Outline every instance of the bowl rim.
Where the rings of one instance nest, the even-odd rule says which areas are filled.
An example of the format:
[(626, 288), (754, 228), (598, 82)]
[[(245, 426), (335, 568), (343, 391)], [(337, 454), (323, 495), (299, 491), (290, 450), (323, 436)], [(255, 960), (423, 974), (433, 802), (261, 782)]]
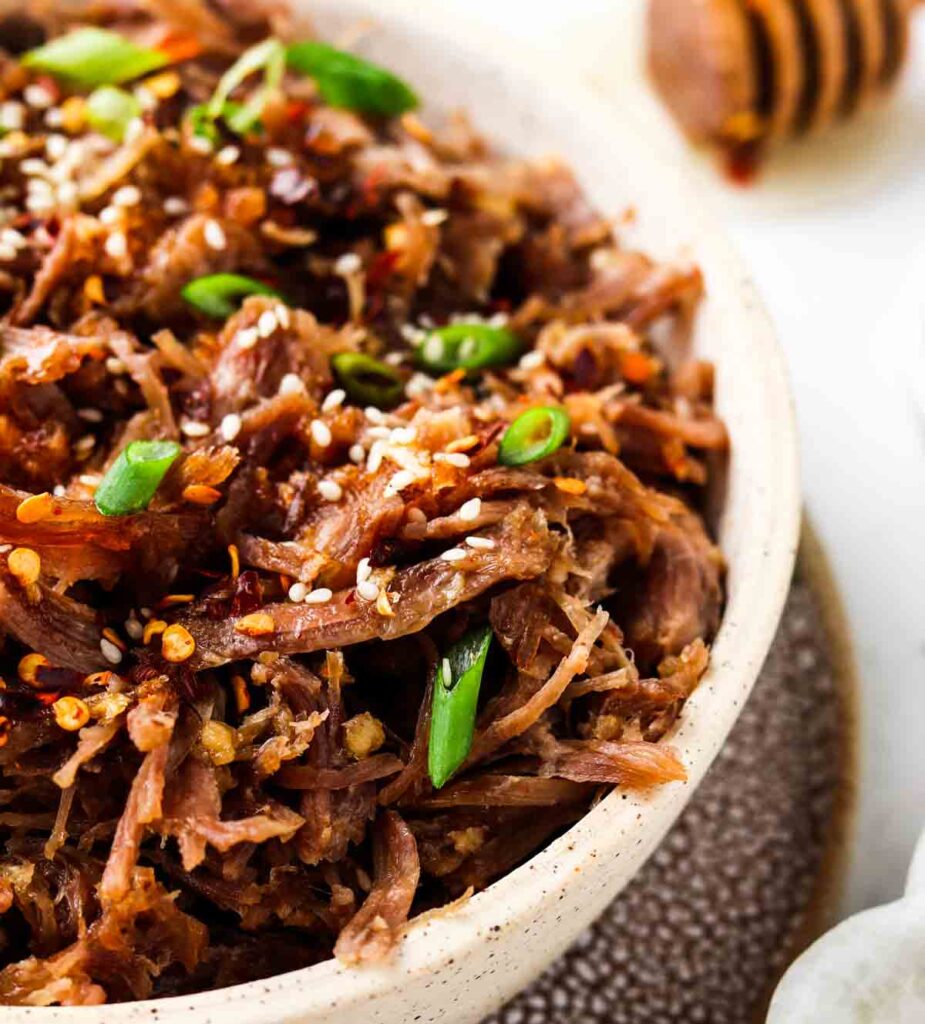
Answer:
[[(555, 71), (552, 90), (548, 59), (506, 32), (497, 31), (454, 9), (404, 0), (313, 0), (308, 10), (355, 10), (377, 23), (424, 30), (440, 44), (471, 43), (491, 61), (504, 62), (513, 78), (542, 84), (543, 92), (559, 109), (576, 111), (597, 125), (632, 126), (642, 147), (663, 161), (680, 194), (692, 198), (687, 224), (695, 228), (696, 254), (737, 284), (739, 314), (749, 325), (749, 349), (762, 369), (762, 402), (774, 426), (762, 504), (752, 512), (755, 548), (761, 547), (762, 579), (751, 585), (739, 603), (749, 607), (748, 644), (736, 665), (714, 659), (670, 741), (684, 750), (683, 736), (691, 718), (707, 700), (718, 719), (709, 742), (692, 759), (683, 757), (689, 774), (688, 782), (663, 786), (648, 794), (624, 794), (614, 790), (565, 833), (463, 905), (411, 920), (394, 961), (379, 967), (347, 967), (333, 959), (261, 980), (195, 994), (96, 1007), (4, 1008), (3, 1019), (43, 1024), (80, 1021), (119, 1024), (142, 1021), (179, 1022), (209, 1011), (237, 1009), (246, 1024), (269, 1024), (322, 1019), (327, 1011), (352, 1007), (359, 1011), (368, 1000), (399, 991), (466, 957), (490, 932), (523, 926), (540, 902), (556, 900), (601, 853), (614, 855), (615, 842), (602, 843), (594, 828), (609, 815), (646, 816), (652, 821), (634, 875), (677, 817), (721, 747), (765, 660), (786, 599), (798, 545), (801, 507), (796, 423), (784, 359), (769, 318), (742, 262), (685, 173), (630, 111), (617, 110), (569, 72)], [(742, 624), (729, 622), (730, 602), (716, 639), (714, 655), (733, 627), (742, 633)], [(714, 692), (733, 676), (738, 682), (737, 701), (726, 700)], [(531, 875), (544, 877), (542, 893), (537, 894)], [(306, 1), (292, 0), (296, 11)]]

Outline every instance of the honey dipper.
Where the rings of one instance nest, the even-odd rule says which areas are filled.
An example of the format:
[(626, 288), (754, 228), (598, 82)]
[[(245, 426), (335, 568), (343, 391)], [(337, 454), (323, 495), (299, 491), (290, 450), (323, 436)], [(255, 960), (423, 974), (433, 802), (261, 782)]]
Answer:
[(890, 90), (904, 63), (908, 46), (910, 17), (917, 0), (650, 0), (648, 15), (648, 56), (651, 75), (664, 102), (692, 141), (718, 146), (730, 159), (730, 167), (741, 172), (752, 169), (771, 142), (821, 128), (861, 110)]

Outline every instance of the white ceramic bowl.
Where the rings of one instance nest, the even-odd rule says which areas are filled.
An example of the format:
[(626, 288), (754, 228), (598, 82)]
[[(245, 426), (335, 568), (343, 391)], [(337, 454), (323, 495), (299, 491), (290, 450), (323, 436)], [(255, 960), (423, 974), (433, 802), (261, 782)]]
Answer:
[(436, 1021), (475, 1022), (524, 986), (559, 954), (632, 878), (672, 824), (717, 753), (748, 696), (772, 640), (791, 576), (798, 534), (799, 504), (795, 430), (785, 371), (769, 322), (745, 271), (731, 251), (721, 230), (703, 215), (702, 206), (625, 110), (612, 108), (524, 54), (517, 40), (498, 39), (450, 17), (442, 7), (401, 0), (312, 0), (305, 8), (327, 37), (362, 20), (374, 23), (357, 50), (397, 70), (417, 87), (431, 109), (468, 108), (484, 133), (514, 153), (565, 155), (598, 208), (616, 215), (633, 205), (639, 217), (628, 241), (661, 258), (693, 257), (705, 271), (708, 297), (698, 317), (696, 347), (717, 366), (717, 404), (732, 437), (733, 451), (719, 526), (720, 542), (729, 564), (727, 605), (708, 674), (688, 703), (671, 741), (688, 769), (689, 782), (665, 786), (647, 795), (616, 791), (544, 851), (459, 908), (411, 926), (395, 960), (389, 966), (356, 969), (332, 961), (258, 982), (195, 996), (101, 1008), (3, 1010), (4, 1022), (107, 1024), (222, 1021), (226, 1024), (409, 1024)]

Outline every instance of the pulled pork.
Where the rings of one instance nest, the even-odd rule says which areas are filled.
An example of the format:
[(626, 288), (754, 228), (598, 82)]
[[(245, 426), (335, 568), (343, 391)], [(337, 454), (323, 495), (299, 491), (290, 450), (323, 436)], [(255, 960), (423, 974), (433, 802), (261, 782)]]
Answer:
[[(247, 78), (232, 96), (240, 104), (264, 88), (260, 122), (238, 136), (220, 119), (207, 138), (192, 131), (190, 115), (249, 44), (291, 30), (276, 5), (100, 2), (82, 15), (164, 54), (167, 65), (126, 86), (138, 109), (119, 140), (92, 130), (82, 90), (19, 59), (24, 48), (74, 27), (75, 5), (0, 21), (0, 186), (0, 832), (0, 1002), (30, 1006), (90, 1004), (196, 991), (311, 964), (333, 954), (352, 964), (390, 955), (410, 915), (436, 909), (516, 867), (615, 786), (648, 787), (683, 779), (685, 769), (664, 739), (706, 669), (723, 602), (722, 562), (697, 509), (728, 444), (712, 408), (712, 371), (685, 355), (685, 341), (703, 283), (696, 268), (661, 265), (622, 246), (559, 161), (521, 162), (493, 153), (460, 116), (431, 126), (413, 114), (384, 119), (326, 106), (311, 80), (288, 70), (279, 83)], [(469, 630), (489, 624), (493, 633), (469, 756), (442, 789), (427, 774), (434, 678), (447, 650)], [(179, 441), (181, 452), (144, 511), (107, 516), (93, 504), (97, 486), (132, 440)], [(512, 331), (521, 354), (481, 372), (423, 372), (420, 343), (431, 330), (461, 319)], [(568, 413), (569, 437), (556, 451), (520, 466), (498, 463), (504, 431), (524, 410), (553, 405)], [(193, 307), (180, 292), (192, 279), (222, 271), (251, 276), (286, 297), (253, 293), (220, 320)], [(358, 352), (384, 361), (401, 394), (384, 409), (337, 383), (330, 358)]]

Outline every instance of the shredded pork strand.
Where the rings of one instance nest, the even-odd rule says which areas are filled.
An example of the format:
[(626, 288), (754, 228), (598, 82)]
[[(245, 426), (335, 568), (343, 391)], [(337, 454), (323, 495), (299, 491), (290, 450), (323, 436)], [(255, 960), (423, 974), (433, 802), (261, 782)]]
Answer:
[[(91, 4), (28, 5), (0, 23), (0, 829), (0, 910), (3, 922), (0, 1004), (23, 1006), (87, 1005), (186, 994), (310, 965), (333, 955), (350, 964), (386, 960), (417, 917), (441, 912), (515, 868), (578, 820), (612, 787), (641, 789), (684, 781), (685, 765), (671, 745), (671, 731), (706, 670), (723, 606), (723, 562), (701, 513), (729, 443), (713, 408), (713, 371), (685, 348), (704, 282), (697, 267), (656, 262), (622, 243), (560, 160), (522, 161), (481, 139), (463, 116), (421, 112), (381, 118), (325, 104), (314, 81), (296, 72), (248, 75), (232, 92), (226, 114), (205, 125), (197, 121), (225, 72), (251, 46), (272, 35), (306, 37), (280, 3), (137, 0)], [(120, 131), (89, 123), (86, 88), (23, 61), (23, 50), (88, 22), (160, 49), (163, 66), (120, 85), (140, 109)], [(432, 784), (430, 742), (435, 687), (451, 647), (474, 630), (492, 631), (472, 730), (470, 751), (441, 788)], [(175, 442), (180, 452), (145, 507), (120, 516), (96, 508), (98, 489), (130, 442)], [(434, 330), (462, 321), (513, 334), (518, 349), (493, 366), (451, 371), (433, 364)], [(511, 466), (508, 427), (526, 410), (554, 406), (568, 415), (567, 437), (543, 457)], [(252, 279), (256, 292), (207, 311), (184, 292), (192, 280), (226, 272)], [(377, 359), (391, 384), (343, 373), (343, 357)], [(229, 114), (259, 106), (259, 119), (241, 134)]]

